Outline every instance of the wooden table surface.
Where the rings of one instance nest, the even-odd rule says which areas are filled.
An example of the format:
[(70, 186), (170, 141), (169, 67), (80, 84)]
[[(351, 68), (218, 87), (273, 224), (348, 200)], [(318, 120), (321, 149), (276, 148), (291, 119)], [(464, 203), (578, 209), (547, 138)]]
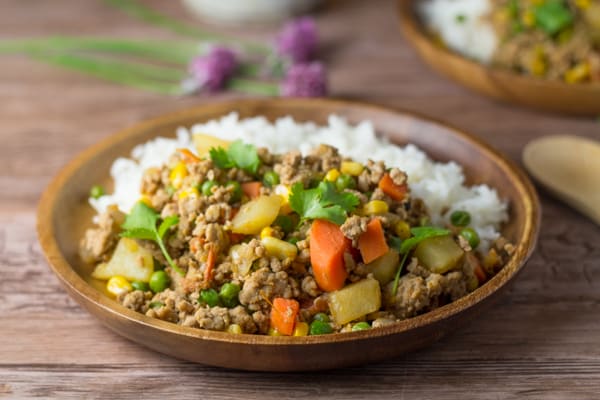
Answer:
[[(35, 210), (40, 193), (58, 169), (81, 150), (123, 127), (148, 117), (215, 99), (195, 97), (177, 99), (124, 88), (75, 73), (43, 65), (18, 56), (2, 57), (0, 71), (0, 390), (0, 398), (130, 398), (168, 396), (175, 399), (198, 397), (215, 399), (244, 398), (278, 399), (287, 398), (388, 399), (416, 398), (531, 399), (600, 398), (600, 228), (541, 191), (543, 223), (538, 249), (512, 289), (487, 314), (427, 349), (374, 365), (315, 373), (293, 374), (251, 373), (219, 369), (180, 361), (148, 350), (122, 338), (102, 326), (68, 297), (45, 263), (35, 235)], [(393, 0), (369, 1), (351, 0), (337, 2), (317, 15), (322, 42), (322, 56), (329, 68), (332, 96), (365, 100), (425, 113), (475, 133), (516, 161), (527, 141), (544, 135), (571, 133), (600, 139), (600, 122), (595, 119), (578, 119), (516, 108), (477, 96), (435, 75), (419, 61), (398, 32)], [(135, 21), (97, 0), (29, 0), (3, 0), (0, 16), (0, 38), (61, 34), (149, 38), (172, 38), (173, 34)], [(188, 20), (178, 1), (148, 3)], [(228, 30), (267, 40), (276, 28), (236, 29)]]

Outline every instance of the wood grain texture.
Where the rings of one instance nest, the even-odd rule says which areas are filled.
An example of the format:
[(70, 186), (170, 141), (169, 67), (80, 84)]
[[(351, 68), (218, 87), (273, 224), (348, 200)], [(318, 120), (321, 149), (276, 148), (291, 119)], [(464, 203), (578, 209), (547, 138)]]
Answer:
[[(465, 328), (429, 348), (379, 365), (309, 374), (278, 374), (233, 372), (186, 363), (151, 352), (117, 336), (101, 326), (67, 296), (42, 259), (35, 237), (35, 207), (46, 182), (75, 154), (113, 132), (136, 121), (207, 100), (199, 98), (171, 99), (123, 88), (16, 57), (4, 58), (0, 74), (0, 313), (0, 398), (133, 398), (171, 395), (176, 398), (248, 399), (258, 397), (268, 399), (328, 397), (342, 399), (374, 398), (573, 399), (597, 399), (600, 387), (600, 228), (542, 192), (543, 224), (538, 250), (511, 290), (493, 309)], [(397, 32), (393, 0), (345, 0), (317, 15), (323, 46), (322, 54), (330, 69), (332, 95), (367, 100), (423, 112), (477, 134), (516, 161), (528, 140), (550, 134), (572, 133), (600, 140), (600, 125), (596, 120), (568, 118), (499, 104), (471, 93), (429, 71)], [(93, 0), (20, 1), (4, 0), (0, 21), (0, 37), (29, 37), (51, 33), (164, 38), (173, 37), (158, 29), (139, 24)], [(148, 2), (180, 16), (185, 15), (177, 2)], [(254, 37), (267, 38), (273, 28), (250, 31)]]

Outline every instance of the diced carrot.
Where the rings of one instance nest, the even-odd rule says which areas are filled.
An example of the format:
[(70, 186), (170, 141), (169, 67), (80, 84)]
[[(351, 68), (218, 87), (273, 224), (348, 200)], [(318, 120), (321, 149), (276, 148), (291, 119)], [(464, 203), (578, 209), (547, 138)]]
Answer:
[(385, 237), (381, 222), (378, 218), (373, 218), (367, 225), (367, 230), (358, 237), (358, 247), (364, 262), (367, 264), (387, 253), (389, 250)]
[(474, 273), (478, 280), (480, 285), (486, 282), (487, 278), (487, 276), (481, 265), (477, 265), (474, 270)]
[(325, 291), (333, 291), (341, 289), (344, 285), (347, 275), (344, 260), (344, 252), (349, 251), (349, 243), (338, 225), (325, 220), (315, 220), (312, 224), (310, 234), (310, 255), (313, 272), (316, 281), (319, 287)]
[(390, 175), (386, 173), (383, 177), (379, 182), (378, 187), (387, 195), (393, 199), (397, 201), (402, 201), (405, 197), (408, 190), (407, 184), (399, 185), (395, 184), (392, 179)]
[(274, 298), (272, 302), (272, 307), (270, 317), (270, 321), (271, 327), (277, 330), (281, 334), (289, 336), (293, 334), (294, 328), (299, 310), (300, 307), (299, 302), (293, 299), (279, 298)]
[(192, 163), (199, 162), (200, 158), (195, 155), (189, 150), (184, 148), (181, 148), (176, 150), (180, 153), (181, 153), (183, 161), (186, 163)]
[(242, 183), (241, 186), (243, 193), (251, 199), (254, 199), (260, 196), (260, 190), (262, 186), (262, 183), (257, 181), (253, 181), (255, 182), (250, 182)]
[(205, 270), (204, 279), (207, 283), (208, 282), (212, 281), (214, 273), (214, 269), (216, 260), (216, 253), (213, 245), (210, 245), (207, 257)]

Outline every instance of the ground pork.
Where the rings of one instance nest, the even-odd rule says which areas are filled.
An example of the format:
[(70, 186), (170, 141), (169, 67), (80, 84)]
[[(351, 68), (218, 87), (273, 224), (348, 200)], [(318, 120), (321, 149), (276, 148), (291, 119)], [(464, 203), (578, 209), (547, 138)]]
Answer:
[(99, 215), (96, 228), (88, 229), (80, 243), (79, 250), (80, 255), (84, 262), (89, 263), (102, 261), (106, 260), (118, 241), (122, 225), (125, 219), (125, 215), (120, 211), (116, 205), (110, 205), (104, 213)]

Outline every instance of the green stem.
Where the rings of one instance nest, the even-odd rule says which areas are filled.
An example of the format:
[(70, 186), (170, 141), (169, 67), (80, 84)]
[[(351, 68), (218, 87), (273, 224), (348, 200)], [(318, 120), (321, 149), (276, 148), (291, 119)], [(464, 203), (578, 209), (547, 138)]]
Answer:
[(155, 240), (159, 246), (162, 252), (170, 266), (178, 273), (182, 276), (185, 276), (185, 272), (178, 267), (174, 262), (167, 251), (167, 250), (162, 240), (157, 232), (156, 231), (156, 236)]
[(100, 60), (73, 54), (53, 54), (32, 51), (27, 54), (35, 59), (52, 65), (56, 65), (88, 74), (99, 78), (133, 87), (158, 93), (174, 95), (182, 93), (180, 83), (169, 83), (164, 81), (156, 80), (156, 70), (152, 67), (152, 71), (146, 66), (142, 68), (143, 73), (139, 70), (125, 63), (106, 60)]
[(229, 80), (227, 87), (232, 90), (248, 93), (267, 96), (277, 96), (280, 94), (279, 90), (279, 86), (276, 84), (245, 79), (237, 78), (233, 78)]
[(404, 255), (398, 267), (398, 269), (395, 276), (393, 285), (392, 290), (392, 294), (394, 297), (397, 293), (398, 286), (399, 284), (399, 280), (403, 267), (406, 262), (410, 251), (407, 251)]
[(198, 51), (198, 45), (194, 42), (172, 42), (166, 41), (150, 42), (103, 38), (77, 38), (57, 36), (48, 38), (34, 39), (0, 40), (0, 53), (17, 53), (35, 51), (61, 51), (68, 52), (80, 50), (129, 55), (177, 64), (186, 65), (189, 61)]
[[(207, 32), (182, 22), (174, 18), (167, 16), (149, 8), (135, 0), (104, 0), (108, 4), (118, 8), (133, 17), (143, 21), (172, 31), (179, 34), (200, 39), (213, 41), (236, 46), (242, 46), (248, 50), (260, 53), (267, 53), (270, 51), (268, 47), (253, 42), (229, 38), (221, 35)], [(219, 0), (223, 2), (229, 0)]]

